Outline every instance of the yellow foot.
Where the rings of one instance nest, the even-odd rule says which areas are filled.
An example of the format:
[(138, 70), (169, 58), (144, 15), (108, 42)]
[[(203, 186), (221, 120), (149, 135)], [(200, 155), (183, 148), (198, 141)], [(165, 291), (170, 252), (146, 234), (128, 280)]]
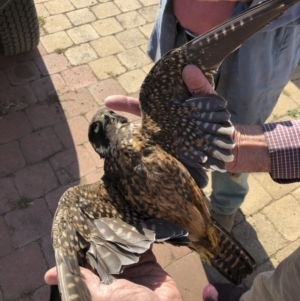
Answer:
[(211, 258), (214, 258), (214, 254), (209, 251), (204, 247), (201, 246), (196, 242), (191, 244), (193, 245), (191, 246), (199, 255), (202, 261), (206, 262), (207, 264), (211, 265)]
[(214, 227), (212, 226), (208, 226), (207, 231), (207, 235), (209, 240), (211, 244), (214, 249), (218, 247), (219, 245), (219, 238)]
[(211, 265), (211, 258), (214, 258), (214, 255), (209, 251), (203, 247), (200, 247), (197, 251), (197, 252), (200, 256), (201, 260), (205, 262), (209, 265)]

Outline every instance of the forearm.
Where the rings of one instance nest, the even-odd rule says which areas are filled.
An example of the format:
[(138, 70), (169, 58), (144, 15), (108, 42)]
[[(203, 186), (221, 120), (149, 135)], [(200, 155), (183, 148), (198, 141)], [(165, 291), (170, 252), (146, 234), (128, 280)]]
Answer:
[(234, 161), (226, 164), (228, 172), (240, 173), (245, 172), (271, 172), (271, 165), (267, 142), (264, 133), (262, 126), (254, 126), (236, 125), (234, 134), (233, 138), (236, 143), (236, 146), (233, 150), (234, 157)]
[(235, 126), (234, 138), (236, 145), (233, 151), (235, 158), (233, 162), (226, 165), (227, 170), (234, 173), (249, 172), (269, 172), (273, 180), (279, 183), (290, 183), (300, 181), (300, 120), (287, 121), (265, 124), (261, 126)]

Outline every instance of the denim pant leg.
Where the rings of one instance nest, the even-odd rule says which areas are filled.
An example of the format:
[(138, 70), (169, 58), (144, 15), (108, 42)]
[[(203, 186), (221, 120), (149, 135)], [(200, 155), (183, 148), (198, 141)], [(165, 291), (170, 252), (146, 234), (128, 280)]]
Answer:
[(239, 208), (244, 200), (245, 197), (248, 192), (249, 188), (248, 182), (247, 182), (249, 174), (245, 173), (238, 174), (228, 173), (212, 172), (212, 193), (210, 197), (212, 210), (217, 213), (227, 215), (235, 213)]

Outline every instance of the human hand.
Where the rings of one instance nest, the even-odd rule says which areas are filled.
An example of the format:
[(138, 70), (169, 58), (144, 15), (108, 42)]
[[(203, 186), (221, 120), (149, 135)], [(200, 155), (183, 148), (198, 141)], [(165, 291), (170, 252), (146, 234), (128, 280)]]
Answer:
[[(112, 301), (116, 300), (121, 301), (133, 301), (137, 300), (150, 301), (182, 301), (182, 298), (174, 280), (165, 272), (157, 262), (151, 250), (149, 250), (141, 256), (139, 262), (133, 265), (126, 267), (124, 271), (112, 284), (108, 285), (101, 284), (99, 277), (89, 270), (84, 268), (80, 268), (83, 277), (91, 294), (92, 301)], [(45, 273), (45, 282), (49, 285), (57, 285), (57, 277), (56, 268), (54, 267)]]

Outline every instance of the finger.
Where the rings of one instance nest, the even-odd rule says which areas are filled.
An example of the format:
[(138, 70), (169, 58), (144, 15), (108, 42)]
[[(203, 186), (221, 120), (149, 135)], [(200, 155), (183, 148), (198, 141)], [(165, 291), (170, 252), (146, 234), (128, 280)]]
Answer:
[(202, 95), (209, 94), (216, 94), (215, 90), (212, 87), (202, 72), (199, 68), (193, 65), (188, 65), (183, 69), (182, 76), (182, 77), (187, 87), (191, 94), (193, 94), (198, 93)]
[(139, 104), (139, 100), (135, 98), (121, 95), (113, 95), (108, 97), (104, 100), (104, 102), (105, 106), (113, 110), (127, 112), (136, 115), (141, 116), (141, 114)]
[(54, 267), (52, 268), (46, 272), (45, 277), (44, 275), (44, 279), (46, 283), (46, 284), (51, 285), (57, 285), (58, 283), (57, 276), (57, 272), (56, 267)]

